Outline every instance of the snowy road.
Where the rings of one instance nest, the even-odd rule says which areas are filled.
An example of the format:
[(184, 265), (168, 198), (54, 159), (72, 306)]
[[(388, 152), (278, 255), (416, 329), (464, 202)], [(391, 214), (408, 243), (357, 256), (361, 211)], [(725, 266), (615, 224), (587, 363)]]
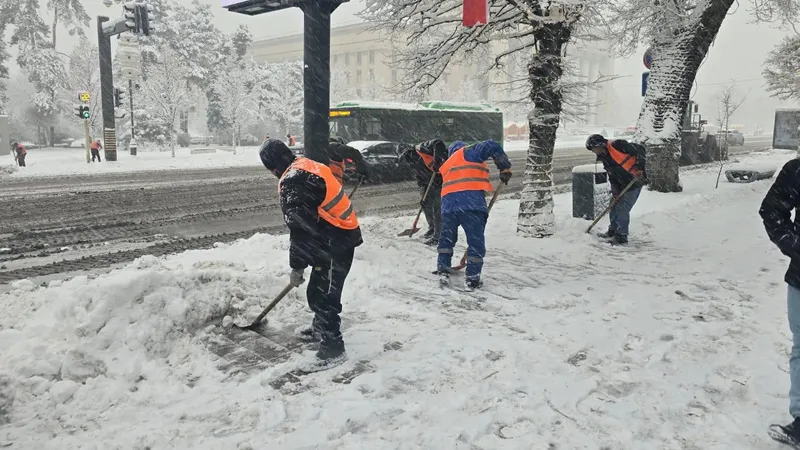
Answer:
[[(151, 171), (90, 175), (68, 175), (45, 177), (8, 177), (0, 179), (0, 210), (4, 214), (0, 226), (0, 284), (24, 278), (102, 269), (149, 254), (164, 255), (189, 249), (210, 247), (217, 243), (250, 237), (255, 233), (281, 233), (284, 228), (277, 201), (276, 180), (261, 167), (244, 166), (212, 169)], [(361, 187), (354, 202), (361, 216), (377, 215), (392, 217), (418, 207), (417, 186), (412, 182)], [(565, 183), (570, 179), (572, 166), (594, 162), (592, 155), (583, 148), (557, 148), (555, 156), (555, 183)], [(510, 156), (517, 175), (506, 192), (513, 193), (520, 189), (521, 171), (525, 164), (525, 153), (511, 151)], [(768, 147), (770, 138), (749, 138), (747, 146), (731, 148), (732, 155)]]
[[(610, 248), (585, 233), (586, 221), (570, 218), (570, 193), (555, 196), (557, 235), (547, 239), (526, 239), (515, 234), (516, 201), (499, 201), (488, 226), (484, 290), (471, 294), (440, 288), (430, 272), (437, 254), (416, 240), (399, 242), (394, 236), (409, 220), (364, 219), (365, 245), (359, 248), (344, 293), (343, 331), (350, 360), (340, 367), (308, 376), (291, 388), (271, 386), (276, 379), (310, 355), (290, 351), (285, 361), (244, 373), (235, 371), (207, 349), (204, 338), (227, 312), (247, 321), (287, 282), (286, 236), (258, 235), (242, 242), (160, 258), (146, 257), (111, 273), (39, 285), (26, 280), (13, 283), (0, 302), (0, 447), (15, 449), (284, 449), (403, 450), (407, 449), (780, 450), (765, 434), (768, 424), (788, 422), (788, 333), (783, 275), (788, 261), (766, 238), (757, 209), (771, 181), (713, 186), (717, 170), (707, 166), (684, 171), (682, 194), (643, 193), (633, 212), (630, 248)], [(294, 291), (269, 314), (269, 329), (293, 328), (310, 322), (304, 290)], [(747, 158), (752, 162), (780, 167), (794, 152), (772, 152)], [(334, 381), (361, 360), (370, 360), (371, 370), (345, 383)], [(386, 351), (386, 343), (402, 342)]]

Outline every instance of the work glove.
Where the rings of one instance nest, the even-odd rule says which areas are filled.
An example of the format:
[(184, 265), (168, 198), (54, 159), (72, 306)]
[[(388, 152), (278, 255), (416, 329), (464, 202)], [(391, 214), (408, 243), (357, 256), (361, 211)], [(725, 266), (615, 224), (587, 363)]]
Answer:
[(290, 274), (290, 282), (292, 286), (297, 287), (301, 286), (305, 282), (304, 275), (304, 270), (300, 269), (293, 269)]
[(508, 185), (508, 183), (512, 177), (512, 173), (510, 169), (505, 169), (500, 172), (500, 179), (504, 184)]

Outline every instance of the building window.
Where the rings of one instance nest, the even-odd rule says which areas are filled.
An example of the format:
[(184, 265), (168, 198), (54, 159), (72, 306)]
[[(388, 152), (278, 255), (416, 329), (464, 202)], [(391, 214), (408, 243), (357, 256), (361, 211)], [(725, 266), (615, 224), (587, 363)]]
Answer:
[(351, 54), (347, 53), (345, 55), (345, 66), (349, 66), (350, 64), (350, 55)]
[(361, 83), (362, 81), (362, 72), (361, 70), (357, 70), (357, 74), (356, 79), (357, 83)]
[(333, 60), (334, 65), (338, 63), (338, 55), (334, 55)]
[(446, 85), (447, 84), (449, 83), (449, 75), (450, 74), (447, 73), (443, 74), (443, 81)]
[(397, 83), (398, 81), (398, 74), (397, 70), (392, 70), (392, 81), (393, 83)]
[(375, 70), (373, 69), (369, 69), (369, 77), (370, 81), (375, 81)]
[(370, 50), (369, 53), (369, 62), (370, 64), (374, 64), (375, 62), (375, 52), (374, 50)]
[(346, 84), (349, 88), (351, 85), (351, 74), (352, 73), (348, 72), (346, 74)]
[(361, 99), (362, 94), (362, 90), (359, 88), (357, 89), (356, 90), (356, 97), (359, 99)]
[(362, 64), (362, 52), (357, 52), (357, 64)]

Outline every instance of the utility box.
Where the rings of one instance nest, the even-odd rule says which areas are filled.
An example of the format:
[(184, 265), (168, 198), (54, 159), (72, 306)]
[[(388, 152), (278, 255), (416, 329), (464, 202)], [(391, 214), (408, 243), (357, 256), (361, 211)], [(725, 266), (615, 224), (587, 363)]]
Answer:
[(589, 164), (574, 167), (572, 170), (572, 195), (573, 217), (589, 220), (594, 220), (608, 205), (611, 199), (611, 190), (608, 181), (608, 175), (604, 170), (602, 164)]

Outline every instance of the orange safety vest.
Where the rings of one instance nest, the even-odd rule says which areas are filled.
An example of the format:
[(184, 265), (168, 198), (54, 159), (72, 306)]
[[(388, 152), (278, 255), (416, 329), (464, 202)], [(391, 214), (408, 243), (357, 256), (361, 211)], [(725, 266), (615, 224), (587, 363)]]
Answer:
[(439, 170), (443, 177), (442, 197), (454, 192), (467, 191), (482, 191), (491, 192), (494, 190), (489, 178), (489, 169), (487, 163), (475, 163), (466, 161), (463, 147), (452, 154), (442, 166)]
[(91, 149), (95, 150), (99, 150), (100, 148), (100, 143), (96, 141), (93, 141), (91, 145)]
[(289, 136), (289, 146), (295, 146), (296, 144), (296, 140), (294, 136)]
[(344, 161), (335, 161), (331, 160), (329, 166), (333, 175), (341, 185), (343, 182), (343, 178), (346, 165)]
[(357, 217), (353, 206), (344, 191), (343, 187), (337, 180), (328, 166), (322, 164), (308, 158), (298, 157), (288, 168), (281, 178), (278, 184), (279, 192), (281, 184), (287, 173), (294, 169), (301, 170), (311, 173), (320, 177), (325, 181), (326, 187), (326, 193), (324, 201), (318, 208), (319, 217), (334, 226), (341, 229), (350, 230), (356, 229), (359, 226)]
[(417, 154), (421, 157), (424, 163), (429, 169), (429, 170), (434, 171), (434, 157), (433, 155), (429, 155), (420, 151), (421, 150), (416, 150)]
[(610, 155), (615, 162), (622, 167), (629, 173), (637, 177), (642, 175), (642, 171), (634, 167), (637, 161), (636, 157), (623, 153), (618, 150), (613, 146), (610, 140), (607, 143), (607, 149)]

